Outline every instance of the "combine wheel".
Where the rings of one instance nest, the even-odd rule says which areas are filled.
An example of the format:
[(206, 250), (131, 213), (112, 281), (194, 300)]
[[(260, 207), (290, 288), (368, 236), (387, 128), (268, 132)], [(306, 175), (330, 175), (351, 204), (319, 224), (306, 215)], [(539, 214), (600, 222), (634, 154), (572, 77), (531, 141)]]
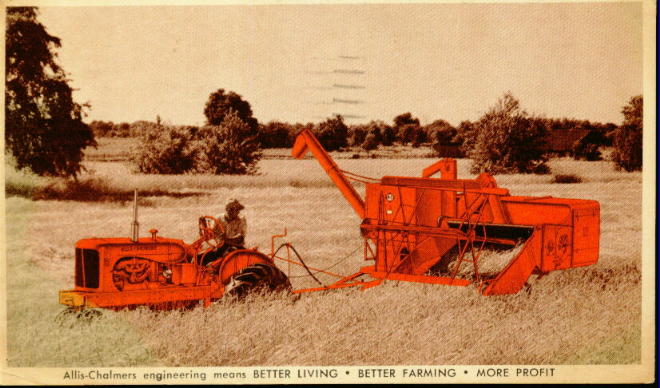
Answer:
[(232, 277), (227, 286), (225, 293), (227, 295), (236, 297), (240, 299), (253, 292), (272, 292), (289, 291), (292, 287), (286, 275), (273, 264), (269, 264), (257, 263), (244, 268), (234, 275)]

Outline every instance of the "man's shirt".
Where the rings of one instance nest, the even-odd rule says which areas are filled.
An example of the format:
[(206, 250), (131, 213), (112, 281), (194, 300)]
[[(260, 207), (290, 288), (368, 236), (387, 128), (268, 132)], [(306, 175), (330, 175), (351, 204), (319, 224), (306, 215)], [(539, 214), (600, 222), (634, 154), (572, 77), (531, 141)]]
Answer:
[(221, 224), (225, 231), (224, 237), (231, 239), (232, 238), (243, 237), (245, 238), (247, 230), (247, 223), (245, 217), (238, 217), (231, 221), (227, 222), (223, 216), (218, 219), (219, 223)]

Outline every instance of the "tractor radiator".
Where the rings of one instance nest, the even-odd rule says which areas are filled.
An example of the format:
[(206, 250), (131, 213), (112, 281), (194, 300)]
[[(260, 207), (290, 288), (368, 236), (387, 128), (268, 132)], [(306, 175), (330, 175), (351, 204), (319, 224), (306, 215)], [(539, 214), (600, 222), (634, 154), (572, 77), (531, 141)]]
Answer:
[(75, 260), (75, 283), (77, 287), (90, 288), (99, 288), (99, 251), (92, 249), (86, 249), (76, 248)]

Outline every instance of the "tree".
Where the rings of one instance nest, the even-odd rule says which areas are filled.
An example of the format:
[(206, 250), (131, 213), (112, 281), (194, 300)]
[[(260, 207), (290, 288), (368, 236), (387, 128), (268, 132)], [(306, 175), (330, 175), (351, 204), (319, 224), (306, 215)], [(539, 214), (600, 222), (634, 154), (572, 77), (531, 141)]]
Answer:
[(428, 140), (428, 135), (426, 131), (422, 128), (421, 127), (417, 127), (414, 133), (414, 136), (412, 142), (412, 146), (415, 148), (419, 147), (422, 143), (426, 143)]
[(351, 135), (349, 136), (350, 140), (350, 146), (361, 146), (369, 132), (369, 125), (355, 125), (350, 128)]
[(389, 146), (393, 145), (394, 142), (398, 140), (396, 130), (391, 126), (388, 125), (383, 128), (382, 132), (382, 136), (381, 143), (384, 146)]
[(468, 120), (466, 120), (461, 122), (457, 128), (456, 142), (460, 144), (460, 150), (463, 154), (467, 154), (468, 151), (474, 147), (474, 141), (476, 137), (474, 131), (474, 123)]
[(383, 139), (383, 132), (387, 129), (388, 125), (381, 121), (372, 120), (368, 125), (368, 134), (374, 134), (374, 141), (377, 145), (382, 143)]
[(225, 93), (225, 89), (219, 89), (215, 92), (211, 93), (205, 106), (204, 113), (207, 119), (207, 125), (220, 125), (230, 110), (235, 111), (236, 115), (252, 130), (257, 130), (258, 121), (254, 118), (250, 104), (239, 95), (234, 92)]
[(122, 122), (114, 125), (113, 128), (113, 133), (112, 131), (114, 137), (120, 137), (124, 138), (129, 137), (135, 137), (141, 133), (138, 129), (144, 126), (154, 125), (154, 123), (148, 121), (144, 121), (140, 120), (130, 124), (126, 122)]
[(616, 124), (612, 123), (607, 123), (605, 124), (601, 124), (600, 129), (604, 136), (604, 141), (603, 145), (608, 147), (613, 146), (613, 142), (614, 134), (618, 127)]
[(348, 128), (345, 124), (341, 115), (335, 115), (335, 117), (329, 118), (326, 121), (319, 123), (316, 129), (318, 140), (327, 151), (335, 151), (348, 146)]
[(612, 158), (618, 168), (628, 171), (636, 171), (642, 169), (643, 159), (643, 97), (639, 95), (631, 98), (626, 106), (623, 107), (622, 112), (624, 116), (624, 120), (622, 124), (614, 133), (614, 138), (613, 145), (615, 149), (613, 153)]
[(444, 120), (438, 119), (429, 124), (424, 127), (424, 129), (428, 134), (434, 138), (436, 142), (443, 144), (453, 144), (455, 136), (457, 135), (457, 131), (451, 124)]
[(417, 132), (420, 127), (419, 119), (413, 117), (411, 113), (409, 112), (399, 115), (394, 118), (394, 129), (397, 134), (399, 139), (403, 145), (407, 144), (409, 142), (413, 142), (416, 136)]
[(365, 151), (370, 151), (378, 148), (378, 142), (375, 134), (371, 133), (369, 133), (366, 137), (364, 141), (361, 146)]
[[(436, 156), (441, 157), (465, 157), (465, 154), (461, 151), (462, 139), (459, 135), (459, 130), (446, 121), (441, 119), (439, 119), (426, 126), (425, 129), (429, 135), (431, 141), (433, 141), (432, 148)], [(465, 128), (468, 122), (464, 122), (460, 124)]]
[(256, 170), (256, 164), (261, 156), (257, 133), (241, 120), (237, 113), (231, 110), (218, 126), (205, 126), (201, 128), (190, 126), (174, 126), (151, 123), (140, 126), (141, 132), (140, 139), (131, 156), (132, 161), (140, 172), (156, 174), (206, 173), (217, 174), (242, 174), (251, 173)]
[(169, 128), (172, 126), (165, 126), (156, 122), (147, 121), (143, 120), (139, 120), (130, 124), (125, 122), (118, 124), (114, 125), (114, 136), (119, 137), (134, 137), (139, 138), (145, 135), (151, 135), (152, 132), (160, 130), (164, 128)]
[(465, 135), (473, 137), (465, 143), (472, 145), (467, 154), (472, 160), (472, 172), (509, 173), (547, 173), (549, 169), (545, 163), (547, 159), (545, 153), (547, 130), (543, 120), (530, 116), (520, 107), (520, 103), (511, 93), (507, 93), (482, 116), (479, 121), (473, 124), (473, 129)]
[(83, 149), (90, 146), (96, 147), (93, 131), (82, 121), (83, 105), (74, 102), (66, 74), (56, 61), (56, 49), (61, 47), (60, 39), (49, 34), (46, 29), (37, 19), (37, 7), (7, 7), (6, 52), (5, 64), (6, 74), (5, 105), (5, 138), (7, 148), (15, 160), (17, 169), (27, 168), (39, 175), (76, 177), (82, 168)]
[(291, 124), (281, 122), (272, 121), (268, 123), (259, 125), (259, 132), (258, 139), (262, 148), (287, 148), (292, 146), (294, 141), (295, 129)]
[(150, 125), (141, 124), (141, 133), (136, 144), (131, 153), (130, 159), (136, 167), (139, 172), (150, 174), (181, 174), (194, 170), (197, 150), (194, 148), (192, 135), (185, 127), (165, 126), (149, 123)]
[(114, 127), (114, 123), (110, 121), (107, 122), (94, 120), (89, 125), (89, 126), (93, 133), (95, 137), (99, 137), (112, 136), (112, 131)]
[(393, 119), (394, 124), (396, 128), (399, 128), (407, 124), (419, 125), (420, 124), (419, 119), (413, 117), (411, 113), (410, 112), (406, 112), (397, 116)]
[(405, 124), (400, 126), (397, 132), (398, 138), (402, 145), (406, 145), (408, 143), (413, 141), (417, 130), (419, 127), (414, 124)]
[(248, 124), (243, 121), (237, 112), (230, 110), (219, 126), (206, 126), (200, 129), (197, 142), (199, 151), (195, 169), (199, 172), (209, 172), (215, 174), (248, 174), (256, 171), (256, 164), (261, 157), (260, 147), (256, 131), (251, 130)]

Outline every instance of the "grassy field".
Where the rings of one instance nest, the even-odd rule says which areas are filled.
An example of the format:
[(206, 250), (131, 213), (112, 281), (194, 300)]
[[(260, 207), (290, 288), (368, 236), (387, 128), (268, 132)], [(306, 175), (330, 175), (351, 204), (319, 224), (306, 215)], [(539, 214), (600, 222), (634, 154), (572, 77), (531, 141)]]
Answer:
[(101, 137), (96, 139), (97, 143), (97, 148), (89, 148), (85, 149), (85, 159), (91, 161), (123, 161), (129, 158), (131, 148), (136, 142), (135, 138), (102, 137)]
[[(108, 313), (93, 322), (68, 321), (65, 325), (55, 324), (54, 317), (64, 308), (57, 303), (57, 290), (73, 287), (73, 246), (78, 239), (89, 237), (129, 236), (132, 208), (124, 194), (137, 187), (145, 195), (139, 215), (143, 233), (156, 227), (162, 235), (191, 241), (196, 238), (196, 218), (203, 214), (220, 215), (228, 198), (236, 197), (246, 206), (245, 215), (249, 221), (248, 244), (269, 251), (271, 235), (288, 228), (290, 241), (311, 265), (323, 268), (336, 264), (332, 271), (348, 275), (365, 264), (361, 256), (360, 221), (314, 160), (262, 159), (258, 176), (150, 176), (131, 173), (124, 164), (90, 160), (79, 184), (88, 185), (92, 191), (117, 193), (94, 201), (54, 200), (58, 194), (71, 188), (61, 182), (39, 179), (8, 171), (7, 186), (14, 191), (6, 201), (7, 249), (8, 362), (10, 366), (54, 366), (241, 365), (504, 364), (621, 364), (640, 363), (641, 283), (641, 174), (616, 172), (608, 162), (579, 162), (563, 159), (550, 162), (554, 174), (574, 174), (583, 179), (579, 184), (552, 184), (552, 176), (513, 175), (496, 177), (500, 186), (508, 188), (512, 194), (596, 199), (601, 203), (601, 253), (598, 265), (552, 273), (538, 281), (532, 280), (531, 292), (508, 296), (482, 297), (471, 287), (436, 286), (389, 281), (366, 292), (352, 289), (302, 295), (298, 300), (287, 296), (257, 296), (243, 303), (219, 303), (203, 310), (157, 313), (142, 309)], [(432, 159), (341, 159), (341, 167), (363, 175), (419, 175)], [(315, 285), (302, 271), (293, 270), (290, 275), (295, 288)], [(459, 177), (468, 177), (468, 160), (459, 160)], [(34, 199), (43, 186), (52, 185), (50, 196)], [(327, 283), (334, 279), (321, 277)]]

